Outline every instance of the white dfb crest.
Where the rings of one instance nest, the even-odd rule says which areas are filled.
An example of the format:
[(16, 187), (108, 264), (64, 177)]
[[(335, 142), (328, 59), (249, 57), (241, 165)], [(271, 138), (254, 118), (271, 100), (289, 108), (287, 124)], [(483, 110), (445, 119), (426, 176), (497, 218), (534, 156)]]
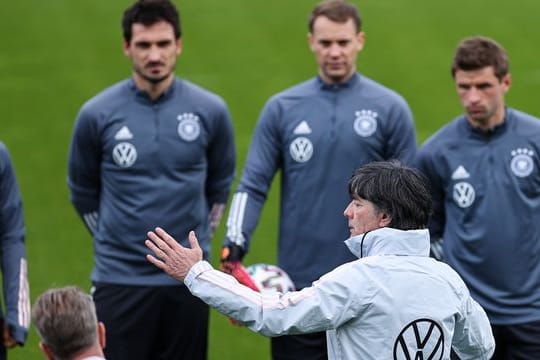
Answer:
[(135, 147), (131, 143), (125, 142), (121, 142), (116, 145), (113, 149), (112, 154), (114, 162), (119, 166), (125, 168), (132, 166), (135, 162), (137, 158), (137, 152)]
[(534, 162), (532, 158), (534, 154), (534, 151), (524, 148), (519, 148), (511, 152), (512, 158), (510, 166), (512, 171), (516, 176), (521, 177), (526, 177), (531, 174), (534, 168)]
[(375, 111), (367, 110), (361, 110), (355, 112), (355, 119), (353, 127), (355, 131), (359, 136), (366, 137), (371, 136), (376, 131), (377, 127), (377, 121), (376, 119), (378, 115)]
[(199, 118), (198, 116), (192, 113), (184, 113), (177, 116), (177, 119), (179, 122), (177, 129), (179, 136), (184, 140), (189, 142), (194, 140), (198, 137), (200, 133), (200, 129)]
[(293, 282), (285, 272), (285, 271), (277, 266), (268, 264), (254, 264), (246, 268), (246, 270), (261, 292), (277, 292), (284, 293), (295, 290)]

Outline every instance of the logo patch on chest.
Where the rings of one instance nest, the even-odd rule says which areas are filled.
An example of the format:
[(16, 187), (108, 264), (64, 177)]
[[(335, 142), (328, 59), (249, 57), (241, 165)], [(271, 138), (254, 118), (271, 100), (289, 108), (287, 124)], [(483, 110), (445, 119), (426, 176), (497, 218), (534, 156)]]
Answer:
[(119, 166), (123, 168), (127, 168), (132, 166), (135, 162), (137, 158), (137, 152), (135, 147), (131, 143), (125, 142), (118, 143), (113, 149), (112, 154), (114, 162)]
[(200, 121), (198, 116), (192, 113), (185, 113), (177, 116), (177, 120), (179, 121), (177, 129), (180, 138), (184, 140), (189, 142), (193, 141), (199, 137), (200, 133)]
[(534, 163), (533, 158), (534, 152), (526, 148), (519, 148), (511, 151), (512, 159), (510, 165), (511, 170), (513, 174), (519, 177), (525, 177), (529, 176), (532, 172), (534, 168)]
[(123, 126), (120, 130), (118, 130), (114, 137), (115, 140), (129, 140), (133, 139), (133, 135), (127, 126)]
[(372, 135), (376, 131), (377, 127), (377, 121), (376, 119), (378, 115), (375, 111), (367, 110), (361, 110), (355, 112), (355, 120), (353, 126), (354, 129), (357, 134), (362, 137), (368, 137)]
[(455, 202), (459, 207), (464, 208), (470, 207), (473, 203), (475, 199), (475, 191), (473, 187), (470, 183), (461, 181), (455, 184), (453, 188), (453, 198)]
[(313, 151), (313, 144), (308, 138), (304, 137), (298, 137), (294, 139), (290, 145), (290, 153), (292, 158), (297, 162), (303, 163), (308, 161), (312, 157)]
[(306, 121), (302, 121), (299, 125), (297, 125), (293, 132), (293, 134), (298, 135), (303, 135), (310, 134), (312, 131), (307, 122)]

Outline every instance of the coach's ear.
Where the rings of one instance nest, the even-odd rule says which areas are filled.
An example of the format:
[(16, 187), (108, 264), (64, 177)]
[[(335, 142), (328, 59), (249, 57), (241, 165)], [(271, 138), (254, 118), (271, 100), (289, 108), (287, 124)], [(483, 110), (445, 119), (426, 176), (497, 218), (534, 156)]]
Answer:
[(386, 227), (391, 223), (392, 219), (392, 217), (388, 214), (384, 212), (380, 212), (378, 215), (378, 221), (379, 227)]

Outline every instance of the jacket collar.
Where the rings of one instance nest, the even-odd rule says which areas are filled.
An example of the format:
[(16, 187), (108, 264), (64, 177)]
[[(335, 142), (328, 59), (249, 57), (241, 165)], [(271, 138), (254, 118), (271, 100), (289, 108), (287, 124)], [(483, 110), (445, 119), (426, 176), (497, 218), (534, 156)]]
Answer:
[(319, 85), (322, 90), (337, 91), (341, 89), (351, 88), (355, 86), (360, 80), (360, 74), (356, 71), (347, 81), (340, 83), (335, 83), (329, 84), (324, 82), (320, 76), (317, 76), (317, 81)]
[(430, 244), (429, 232), (427, 229), (411, 230), (401, 230), (385, 227), (352, 237), (346, 240), (345, 243), (353, 254), (360, 258), (368, 256), (383, 255), (398, 255), (421, 256), (429, 256)]

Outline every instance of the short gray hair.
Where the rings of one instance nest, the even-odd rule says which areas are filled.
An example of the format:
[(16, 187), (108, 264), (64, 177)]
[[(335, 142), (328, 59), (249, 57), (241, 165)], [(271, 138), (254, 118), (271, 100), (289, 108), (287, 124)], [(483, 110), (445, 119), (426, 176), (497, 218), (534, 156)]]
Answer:
[(95, 307), (92, 297), (73, 285), (68, 287), (49, 289), (38, 297), (34, 305), (32, 312), (32, 320), (42, 341), (53, 353), (60, 360), (67, 359), (97, 342), (97, 328), (98, 324)]

